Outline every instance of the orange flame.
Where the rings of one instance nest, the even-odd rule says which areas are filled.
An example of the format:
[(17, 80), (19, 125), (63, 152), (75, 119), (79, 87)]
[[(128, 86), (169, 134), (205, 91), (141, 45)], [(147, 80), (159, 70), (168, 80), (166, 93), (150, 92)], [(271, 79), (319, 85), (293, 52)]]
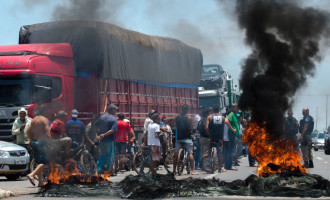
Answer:
[(101, 175), (87, 175), (80, 172), (79, 171), (77, 167), (77, 163), (75, 162), (69, 162), (64, 169), (61, 165), (53, 163), (50, 163), (49, 168), (50, 166), (50, 173), (48, 179), (50, 183), (57, 184), (62, 184), (66, 182), (74, 179), (82, 183), (87, 183), (105, 181), (111, 182), (110, 179), (111, 174), (109, 173), (105, 173), (103, 178)]
[(307, 170), (301, 163), (301, 156), (299, 152), (294, 147), (294, 143), (289, 140), (284, 140), (280, 139), (276, 140), (270, 138), (265, 128), (260, 126), (256, 123), (250, 123), (248, 128), (243, 136), (243, 140), (249, 147), (249, 151), (250, 155), (256, 159), (259, 163), (258, 172), (258, 176), (270, 176), (274, 174), (279, 173), (298, 172), (306, 174)]

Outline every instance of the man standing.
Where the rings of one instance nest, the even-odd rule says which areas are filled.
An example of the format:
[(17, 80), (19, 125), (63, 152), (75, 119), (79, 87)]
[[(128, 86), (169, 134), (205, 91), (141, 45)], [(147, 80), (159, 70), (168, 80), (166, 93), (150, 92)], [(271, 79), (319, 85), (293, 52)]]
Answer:
[(77, 120), (78, 115), (78, 111), (75, 109), (74, 108), (71, 112), (72, 119), (67, 122), (65, 126), (65, 129), (68, 136), (69, 137), (72, 139), (72, 143), (77, 144), (75, 145), (80, 145), (83, 143), (86, 136), (85, 133), (85, 127), (83, 123), (78, 119)]
[(95, 161), (96, 163), (100, 155), (100, 151), (98, 145), (100, 141), (99, 142), (97, 131), (95, 127), (95, 123), (98, 117), (97, 115), (93, 114), (91, 122), (86, 126), (86, 138), (85, 142), (87, 150), (92, 154)]
[(116, 146), (116, 153), (115, 158), (116, 170), (117, 168), (120, 173), (121, 169), (119, 165), (119, 169), (118, 169), (118, 165), (121, 158), (125, 157), (126, 153), (128, 136), (129, 136), (131, 130), (130, 125), (126, 122), (124, 120), (124, 114), (120, 113), (118, 114), (117, 129), (115, 136)]
[(111, 104), (108, 108), (108, 113), (106, 113), (99, 118), (95, 123), (96, 128), (100, 131), (97, 131), (101, 134), (99, 135), (100, 143), (100, 150), (101, 154), (97, 162), (98, 171), (100, 172), (104, 167), (106, 164), (106, 169), (107, 171), (111, 169), (112, 174), (115, 175), (115, 171), (112, 171), (113, 167), (115, 151), (115, 134), (117, 130), (117, 120), (114, 116), (118, 107), (113, 104)]
[(16, 136), (16, 144), (17, 144), (26, 148), (29, 152), (30, 154), (30, 150), (29, 143), (30, 143), (29, 139), (27, 135), (27, 131), (31, 123), (32, 119), (28, 117), (27, 116), (28, 112), (25, 108), (21, 108), (18, 112), (19, 117), (15, 119), (15, 120), (12, 127), (12, 135), (15, 136)]
[(304, 117), (303, 118), (301, 121), (300, 126), (300, 130), (302, 130), (301, 135), (299, 139), (301, 143), (301, 150), (303, 155), (304, 165), (307, 168), (314, 168), (313, 162), (312, 151), (311, 152), (312, 146), (312, 139), (311, 134), (314, 128), (314, 121), (313, 117), (309, 115), (309, 109), (307, 108), (303, 108), (302, 113)]
[(201, 162), (201, 160), (203, 157), (205, 153), (207, 153), (210, 142), (209, 136), (206, 132), (206, 125), (207, 117), (208, 117), (210, 112), (209, 109), (205, 109), (203, 112), (201, 120), (198, 122), (197, 131), (200, 136), (200, 158), (199, 162)]
[(200, 159), (201, 161), (200, 153), (201, 149), (200, 148), (200, 135), (197, 131), (198, 122), (201, 120), (203, 111), (204, 110), (203, 107), (199, 107), (198, 109), (198, 113), (195, 116), (193, 122), (193, 134), (195, 134), (196, 141), (196, 150), (194, 158), (195, 160), (195, 169), (200, 168)]
[(233, 166), (233, 155), (235, 147), (237, 136), (239, 129), (239, 125), (238, 120), (236, 114), (237, 114), (239, 110), (238, 107), (238, 103), (237, 105), (236, 103), (232, 105), (232, 111), (227, 117), (233, 129), (230, 129), (230, 127), (228, 127), (228, 138), (229, 140), (227, 153), (226, 158), (225, 169), (228, 170), (237, 170), (237, 168)]
[(147, 131), (148, 135), (148, 146), (150, 146), (152, 154), (152, 161), (150, 167), (150, 172), (154, 174), (156, 174), (156, 172), (155, 167), (159, 164), (161, 155), (160, 152), (160, 141), (159, 137), (162, 136), (164, 136), (164, 133), (160, 131), (160, 127), (159, 122), (160, 124), (160, 119), (158, 113), (153, 113), (152, 116), (153, 123), (149, 124)]
[(148, 135), (147, 131), (149, 124), (150, 124), (154, 121), (151, 118), (152, 114), (156, 112), (155, 110), (150, 110), (148, 114), (148, 116), (145, 121), (144, 124), (144, 133), (142, 137), (142, 143), (143, 145), (147, 145), (147, 135)]
[(34, 156), (35, 162), (38, 164), (35, 170), (26, 176), (31, 183), (31, 184), (35, 186), (34, 178), (36, 174), (37, 175), (39, 184), (38, 185), (39, 187), (44, 186), (44, 184), (42, 180), (42, 173), (45, 166), (49, 163), (48, 154), (49, 152), (48, 145), (50, 142), (50, 135), (49, 124), (48, 119), (43, 116), (44, 114), (45, 116), (45, 110), (43, 110), (39, 109), (38, 116), (35, 117), (31, 122), (31, 124), (27, 131), (28, 138), (29, 138), (32, 149)]
[(293, 113), (291, 109), (290, 108), (287, 112), (288, 116), (285, 119), (285, 132), (288, 139), (294, 143), (294, 146), (297, 151), (298, 149), (298, 142), (296, 134), (298, 133), (299, 124), (297, 120), (293, 117)]
[(176, 117), (176, 127), (177, 125), (176, 134), (176, 139), (175, 150), (173, 168), (173, 172), (174, 176), (176, 173), (176, 169), (178, 153), (181, 148), (185, 148), (188, 153), (191, 169), (191, 174), (193, 175), (197, 174), (194, 170), (194, 163), (193, 148), (193, 144), (191, 136), (192, 132), (192, 118), (189, 116), (187, 116), (189, 109), (188, 105), (184, 104), (181, 109), (182, 111), (180, 115)]
[(56, 119), (51, 123), (50, 128), (50, 135), (52, 139), (54, 139), (53, 143), (54, 141), (55, 150), (60, 150), (65, 149), (66, 154), (65, 157), (65, 158), (68, 162), (70, 158), (70, 150), (72, 143), (72, 139), (69, 137), (67, 135), (65, 131), (65, 122), (67, 118), (67, 113), (64, 111), (59, 111), (56, 116)]

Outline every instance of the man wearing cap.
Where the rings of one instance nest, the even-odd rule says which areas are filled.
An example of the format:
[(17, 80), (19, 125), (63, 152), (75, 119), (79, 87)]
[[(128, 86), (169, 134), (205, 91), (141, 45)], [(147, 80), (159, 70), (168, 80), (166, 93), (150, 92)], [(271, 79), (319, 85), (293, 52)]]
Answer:
[[(67, 122), (65, 126), (65, 129), (67, 134), (72, 140), (73, 145), (81, 145), (84, 141), (85, 137), (85, 127), (83, 123), (78, 119), (77, 120), (78, 115), (78, 111), (75, 109), (74, 108), (71, 112), (72, 119)], [(76, 147), (78, 146), (74, 146)]]
[[(117, 130), (117, 119), (113, 116), (115, 115), (118, 108), (118, 107), (113, 104), (111, 104), (108, 108), (108, 113), (106, 113), (99, 118), (95, 123), (95, 127), (97, 128), (100, 135), (98, 136), (100, 140), (100, 150), (101, 154), (97, 162), (98, 171), (101, 171), (104, 167), (106, 164), (106, 169), (107, 171), (111, 169), (112, 171), (113, 167), (115, 151), (115, 134)], [(114, 174), (113, 170), (112, 173)]]
[(16, 136), (16, 144), (20, 145), (24, 147), (28, 150), (30, 149), (29, 146), (29, 139), (27, 135), (27, 131), (31, 123), (32, 119), (28, 117), (27, 116), (28, 112), (25, 108), (21, 108), (18, 112), (19, 117), (15, 119), (15, 120), (12, 127), (12, 135), (15, 136)]

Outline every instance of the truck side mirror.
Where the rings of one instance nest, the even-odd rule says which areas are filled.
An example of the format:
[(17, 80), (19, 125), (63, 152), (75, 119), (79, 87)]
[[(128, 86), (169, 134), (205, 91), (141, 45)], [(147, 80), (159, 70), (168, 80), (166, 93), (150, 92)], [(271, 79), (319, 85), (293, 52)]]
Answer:
[(33, 94), (33, 103), (51, 103), (52, 101), (52, 83), (51, 79), (40, 78), (36, 78), (35, 81), (34, 89)]

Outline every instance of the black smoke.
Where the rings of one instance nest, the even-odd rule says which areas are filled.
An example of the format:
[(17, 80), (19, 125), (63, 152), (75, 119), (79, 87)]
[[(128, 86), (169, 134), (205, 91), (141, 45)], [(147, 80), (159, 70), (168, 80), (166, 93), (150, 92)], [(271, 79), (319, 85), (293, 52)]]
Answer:
[(252, 49), (252, 53), (244, 61), (242, 67), (242, 72), (240, 80), (240, 87), (243, 92), (240, 98), (239, 105), (240, 109), (251, 112), (252, 120), (256, 122), (260, 125), (265, 125), (267, 130), (272, 136), (279, 137), (284, 134), (284, 113), (292, 104), (291, 98), (300, 88), (306, 84), (307, 77), (314, 75), (316, 65), (315, 62), (321, 60), (320, 41), (326, 35), (329, 30), (329, 14), (325, 12), (312, 8), (301, 8), (298, 1), (280, 0), (237, 0), (236, 9), (239, 25), (245, 32), (245, 41)]

